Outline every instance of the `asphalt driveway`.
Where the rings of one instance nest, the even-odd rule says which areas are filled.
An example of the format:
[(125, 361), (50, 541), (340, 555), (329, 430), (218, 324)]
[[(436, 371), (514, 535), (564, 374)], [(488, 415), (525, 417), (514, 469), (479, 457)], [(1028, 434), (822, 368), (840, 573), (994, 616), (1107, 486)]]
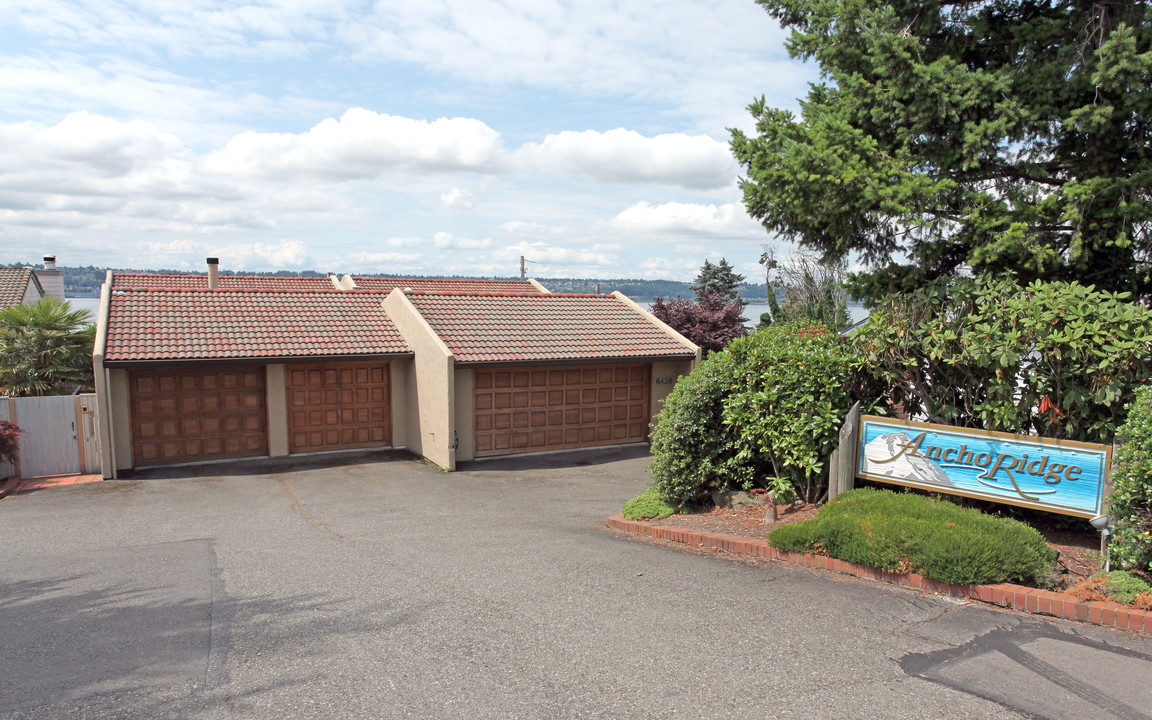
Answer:
[(474, 463), (450, 475), (410, 458), (367, 453), (352, 465), (324, 466), (337, 458), (171, 470), (129, 480), (50, 489), (0, 500), (0, 718), (776, 718), (1143, 718), (1152, 704), (1152, 641), (1128, 633), (1035, 618), (786, 565), (745, 563), (628, 540), (603, 529), (603, 520), (646, 486), (645, 453), (625, 450)]

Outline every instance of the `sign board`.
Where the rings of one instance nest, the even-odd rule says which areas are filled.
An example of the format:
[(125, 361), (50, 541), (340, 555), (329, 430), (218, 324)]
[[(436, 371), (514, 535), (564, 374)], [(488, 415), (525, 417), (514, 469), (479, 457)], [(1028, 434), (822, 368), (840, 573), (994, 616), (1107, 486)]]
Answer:
[(1051, 512), (1090, 518), (1100, 513), (1104, 497), (1104, 486), (1111, 460), (1111, 446), (1001, 433), (862, 415), (856, 474), (865, 479), (1033, 508)]

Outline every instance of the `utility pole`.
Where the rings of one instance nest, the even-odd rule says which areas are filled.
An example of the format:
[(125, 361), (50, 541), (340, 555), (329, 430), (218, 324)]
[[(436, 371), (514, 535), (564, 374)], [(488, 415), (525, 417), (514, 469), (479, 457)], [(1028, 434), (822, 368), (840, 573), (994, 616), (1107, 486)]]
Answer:
[(526, 263), (531, 263), (536, 264), (536, 261), (526, 260), (525, 256), (521, 255), (520, 258), (520, 277), (521, 281), (526, 280)]

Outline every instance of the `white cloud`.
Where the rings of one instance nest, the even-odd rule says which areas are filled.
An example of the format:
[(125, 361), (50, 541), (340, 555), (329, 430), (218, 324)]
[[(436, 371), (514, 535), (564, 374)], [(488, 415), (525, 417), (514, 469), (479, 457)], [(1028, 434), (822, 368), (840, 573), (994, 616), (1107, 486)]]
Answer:
[(488, 238), (480, 239), (458, 238), (448, 233), (442, 232), (437, 232), (433, 238), (433, 244), (436, 248), (443, 249), (487, 249), (492, 247), (492, 241)]
[(205, 162), (207, 171), (228, 175), (258, 177), (270, 180), (305, 176), (334, 181), (373, 178), (392, 168), (429, 172), (471, 171), (476, 172), (500, 172), (506, 167), (506, 155), (497, 132), (479, 120), (468, 118), (440, 118), (432, 122), (378, 113), (361, 108), (350, 108), (338, 120), (328, 118), (301, 134), (245, 132), (234, 137), (220, 150), (210, 153)]
[(642, 234), (722, 236), (733, 237), (759, 237), (764, 234), (763, 227), (747, 216), (742, 207), (734, 203), (727, 203), (722, 205), (673, 202), (656, 205), (641, 201), (620, 212), (611, 222), (611, 226), (619, 230)]
[(546, 225), (539, 223), (516, 221), (510, 221), (502, 224), (498, 228), (510, 236), (529, 237), (552, 236), (564, 234), (564, 228)]
[(523, 164), (553, 173), (580, 175), (597, 181), (623, 183), (638, 182), (666, 184), (698, 189), (723, 187), (732, 183), (738, 172), (738, 167), (726, 144), (705, 135), (690, 135), (674, 133), (646, 137), (634, 131), (620, 128), (606, 132), (586, 131), (581, 132), (567, 131), (549, 135), (540, 143), (526, 143), (515, 154)]
[(153, 268), (167, 267), (177, 269), (189, 267), (188, 256), (220, 257), (222, 269), (230, 270), (257, 270), (271, 268), (304, 268), (311, 265), (313, 259), (304, 243), (298, 240), (282, 239), (274, 243), (253, 242), (249, 243), (234, 242), (217, 244), (184, 238), (163, 242), (148, 242), (143, 245), (149, 252), (149, 257), (140, 259)]
[(475, 203), (475, 198), (473, 194), (458, 188), (454, 188), (442, 194), (440, 198), (443, 205), (448, 208), (459, 209), (470, 209), (474, 207)]
[(578, 248), (553, 246), (543, 242), (522, 242), (515, 245), (508, 246), (506, 250), (525, 257), (529, 261), (542, 267), (538, 269), (555, 275), (560, 270), (571, 268), (599, 268), (610, 267), (619, 262), (615, 253)]
[(680, 279), (694, 277), (699, 268), (698, 264), (691, 260), (676, 258), (650, 257), (640, 263), (644, 277), (654, 279)]

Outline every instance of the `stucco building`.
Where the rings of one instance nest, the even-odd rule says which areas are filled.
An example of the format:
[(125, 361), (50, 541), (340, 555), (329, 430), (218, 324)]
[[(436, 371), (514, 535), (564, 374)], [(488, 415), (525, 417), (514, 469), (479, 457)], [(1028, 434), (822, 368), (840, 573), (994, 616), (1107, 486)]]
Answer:
[(407, 448), (446, 469), (476, 458), (647, 441), (649, 424), (678, 376), (689, 372), (701, 355), (697, 347), (624, 296), (551, 294), (538, 282), (441, 279), (221, 277), (212, 262), (206, 275), (109, 274), (103, 287), (94, 354), (104, 477), (115, 477), (136, 467), (360, 448)]

